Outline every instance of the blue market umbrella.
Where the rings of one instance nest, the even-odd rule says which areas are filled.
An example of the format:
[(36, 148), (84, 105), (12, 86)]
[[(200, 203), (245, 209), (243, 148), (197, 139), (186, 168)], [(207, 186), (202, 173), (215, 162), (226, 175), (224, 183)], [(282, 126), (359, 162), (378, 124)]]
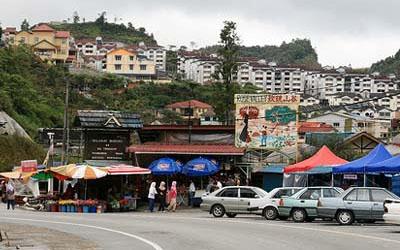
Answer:
[(149, 169), (150, 169), (152, 174), (155, 175), (171, 175), (179, 173), (182, 171), (182, 164), (179, 162), (173, 159), (168, 157), (164, 157), (154, 161), (150, 164)]
[(218, 172), (219, 170), (219, 166), (217, 162), (204, 158), (200, 157), (192, 160), (186, 163), (183, 167), (182, 173), (188, 176), (209, 176), (214, 174)]

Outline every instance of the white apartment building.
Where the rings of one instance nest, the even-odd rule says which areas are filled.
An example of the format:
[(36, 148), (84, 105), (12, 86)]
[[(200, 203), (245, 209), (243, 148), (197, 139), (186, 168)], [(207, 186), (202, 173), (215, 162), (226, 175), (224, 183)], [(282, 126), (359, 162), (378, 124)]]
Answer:
[(138, 54), (146, 57), (150, 60), (151, 60), (155, 63), (156, 67), (159, 71), (166, 71), (166, 53), (167, 51), (164, 47), (160, 46), (147, 46), (143, 43), (141, 43), (137, 49), (136, 47), (136, 52), (137, 50)]

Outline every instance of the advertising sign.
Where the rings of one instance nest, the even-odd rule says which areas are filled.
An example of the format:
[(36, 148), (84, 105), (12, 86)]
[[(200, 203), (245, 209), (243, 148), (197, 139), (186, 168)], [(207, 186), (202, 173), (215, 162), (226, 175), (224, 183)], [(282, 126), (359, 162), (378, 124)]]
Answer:
[(37, 170), (37, 160), (24, 160), (26, 161), (21, 161), (21, 168), (22, 172), (36, 172)]
[(120, 133), (116, 134), (112, 133), (92, 133), (88, 132), (86, 135), (85, 156), (85, 160), (102, 160), (123, 161), (128, 160), (128, 155), (125, 148), (129, 146), (129, 138), (130, 138), (128, 133)]
[(357, 174), (344, 174), (343, 177), (344, 179), (353, 180), (357, 180), (358, 178)]
[(259, 149), (280, 150), (291, 147), (297, 146), (298, 109), (300, 101), (300, 95), (286, 94), (236, 94), (235, 97), (236, 110), (235, 115), (236, 120), (235, 125), (235, 143), (236, 147), (243, 147)]

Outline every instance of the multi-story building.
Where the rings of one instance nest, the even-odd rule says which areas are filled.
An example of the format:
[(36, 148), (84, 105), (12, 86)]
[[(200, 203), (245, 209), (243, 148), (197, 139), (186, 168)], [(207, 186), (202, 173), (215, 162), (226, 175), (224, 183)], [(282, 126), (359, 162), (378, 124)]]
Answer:
[(108, 73), (118, 74), (119, 75), (129, 77), (133, 80), (152, 80), (156, 78), (157, 74), (156, 70), (156, 66), (153, 60), (150, 60), (138, 54), (137, 52), (123, 48), (117, 48), (107, 53), (106, 58), (106, 64), (105, 71)]
[(14, 44), (15, 38), (16, 33), (17, 35), (17, 31), (15, 27), (6, 27), (3, 31), (1, 38), (1, 39), (6, 45), (10, 44)]
[(52, 28), (48, 25), (44, 23), (40, 23), (36, 25), (29, 31), (19, 31), (15, 36), (13, 45), (18, 45), (25, 44), (29, 46), (33, 49), (34, 53), (38, 55), (42, 60), (46, 60), (51, 61), (57, 63), (63, 63), (67, 62), (69, 56), (70, 42), (71, 39), (70, 32), (66, 31), (57, 31)]
[(139, 55), (146, 56), (149, 60), (153, 60), (156, 66), (157, 70), (162, 71), (166, 71), (166, 50), (164, 47), (160, 46), (147, 46), (143, 43), (140, 43), (136, 50), (137, 51)]

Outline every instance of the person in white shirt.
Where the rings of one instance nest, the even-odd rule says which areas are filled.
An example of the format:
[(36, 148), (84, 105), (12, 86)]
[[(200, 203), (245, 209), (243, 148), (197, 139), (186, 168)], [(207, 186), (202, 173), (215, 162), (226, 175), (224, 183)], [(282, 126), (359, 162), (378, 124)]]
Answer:
[(156, 182), (152, 182), (150, 186), (148, 197), (149, 203), (149, 208), (150, 212), (153, 212), (155, 203), (155, 196), (157, 193), (156, 186)]
[(193, 180), (190, 181), (189, 190), (189, 206), (193, 207), (194, 203), (193, 205), (193, 202), (196, 190), (195, 184), (194, 184)]

